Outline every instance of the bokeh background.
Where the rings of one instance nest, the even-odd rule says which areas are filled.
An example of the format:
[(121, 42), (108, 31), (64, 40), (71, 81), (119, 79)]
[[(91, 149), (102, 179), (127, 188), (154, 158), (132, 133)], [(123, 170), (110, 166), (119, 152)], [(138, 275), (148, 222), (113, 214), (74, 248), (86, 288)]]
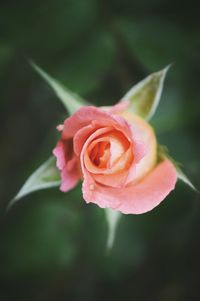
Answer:
[(66, 117), (65, 110), (52, 91), (30, 66), (29, 59), (33, 59), (39, 65), (71, 89), (97, 105), (114, 104), (133, 85), (150, 73), (158, 70), (173, 62), (173, 66), (168, 74), (160, 106), (152, 122), (156, 129), (159, 141), (167, 145), (173, 157), (184, 164), (184, 170), (196, 186), (200, 188), (199, 172), (200, 168), (200, 82), (200, 23), (198, 7), (194, 1), (166, 0), (39, 0), (19, 1), (1, 0), (0, 6), (0, 192), (0, 300), (59, 301), (100, 300), (183, 301), (199, 299), (200, 272), (200, 196), (181, 183), (177, 183), (177, 188), (161, 205), (151, 212), (138, 216), (124, 216), (120, 221), (114, 246), (110, 254), (105, 251), (107, 227), (103, 210), (94, 205), (85, 205), (80, 194), (80, 187), (64, 195), (56, 189), (38, 192), (24, 198), (6, 214), (5, 209), (8, 202), (14, 196), (29, 174), (48, 157), (58, 137), (54, 127)]

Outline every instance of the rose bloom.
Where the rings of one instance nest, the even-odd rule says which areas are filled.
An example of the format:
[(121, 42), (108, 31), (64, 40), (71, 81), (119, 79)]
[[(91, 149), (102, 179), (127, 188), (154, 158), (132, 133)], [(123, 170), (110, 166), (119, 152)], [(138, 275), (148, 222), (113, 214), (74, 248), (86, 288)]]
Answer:
[(53, 152), (57, 159), (57, 167), (60, 171), (61, 177), (61, 191), (65, 192), (71, 189), (77, 184), (80, 179), (83, 180), (82, 191), (84, 200), (88, 203), (94, 203), (103, 208), (111, 208), (126, 214), (139, 214), (144, 213), (152, 209), (156, 206), (174, 189), (177, 179), (177, 173), (175, 167), (168, 159), (158, 162), (157, 157), (157, 143), (154, 131), (150, 125), (140, 117), (129, 112), (126, 109), (128, 103), (124, 101), (112, 107), (99, 108), (92, 106), (87, 106), (83, 107), (77, 111), (71, 116), (65, 120), (63, 125), (58, 126), (61, 136)]

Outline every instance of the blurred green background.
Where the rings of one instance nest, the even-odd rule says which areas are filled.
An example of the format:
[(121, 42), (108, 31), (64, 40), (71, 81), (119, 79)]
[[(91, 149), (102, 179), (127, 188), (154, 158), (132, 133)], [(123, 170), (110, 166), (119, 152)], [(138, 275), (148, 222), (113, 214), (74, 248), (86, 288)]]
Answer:
[(161, 205), (151, 212), (137, 216), (132, 215), (124, 216), (119, 223), (116, 240), (112, 251), (108, 254), (105, 249), (107, 230), (104, 211), (93, 205), (86, 205), (80, 195), (80, 187), (64, 195), (56, 189), (38, 192), (24, 198), (6, 215), (5, 212), (6, 204), (15, 194), (29, 174), (40, 164), (49, 157), (58, 137), (54, 127), (66, 117), (65, 110), (51, 90), (27, 63), (30, 58), (71, 89), (97, 105), (115, 104), (129, 88), (150, 73), (159, 70), (171, 62), (175, 63), (168, 74), (160, 106), (152, 122), (157, 131), (159, 141), (167, 145), (173, 157), (184, 164), (184, 170), (196, 186), (200, 188), (199, 172), (200, 166), (200, 141), (199, 137), (200, 125), (200, 21), (198, 8), (195, 1), (161, 0), (56, 0), (43, 0), (15, 1), (7, 0), (0, 2), (0, 130), (1, 138), (0, 161), (0, 300), (58, 301), (67, 300), (100, 300), (183, 301), (200, 299), (199, 287), (200, 283), (200, 197), (182, 183), (178, 183), (176, 189)]

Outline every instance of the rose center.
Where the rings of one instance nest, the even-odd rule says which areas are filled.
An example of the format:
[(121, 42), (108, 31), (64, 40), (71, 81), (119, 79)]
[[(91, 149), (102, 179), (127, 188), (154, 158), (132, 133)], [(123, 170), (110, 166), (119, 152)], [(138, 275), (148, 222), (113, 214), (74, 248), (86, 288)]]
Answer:
[(117, 131), (112, 131), (98, 137), (91, 142), (85, 154), (85, 163), (88, 168), (91, 172), (105, 172), (106, 169), (108, 173), (109, 172), (116, 172), (117, 170), (121, 170), (129, 163), (132, 158), (129, 148), (130, 147), (130, 143), (127, 139), (121, 132)]
[(107, 162), (109, 161), (110, 155), (110, 142), (106, 141), (100, 141), (102, 142), (98, 142), (91, 151), (90, 155), (90, 159), (93, 163), (95, 165), (100, 168), (106, 168), (107, 166)]

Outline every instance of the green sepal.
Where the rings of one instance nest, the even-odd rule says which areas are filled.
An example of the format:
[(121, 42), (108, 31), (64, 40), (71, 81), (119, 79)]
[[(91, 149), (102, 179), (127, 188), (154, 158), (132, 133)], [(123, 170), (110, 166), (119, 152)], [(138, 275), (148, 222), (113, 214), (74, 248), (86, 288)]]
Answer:
[(160, 71), (153, 73), (148, 76), (143, 80), (134, 86), (123, 96), (122, 101), (124, 101), (128, 100), (129, 102), (128, 110), (138, 115), (144, 119), (149, 120), (151, 119), (155, 112), (159, 103), (161, 96), (166, 75), (167, 72), (170, 67), (170, 65)]
[(173, 159), (169, 154), (167, 147), (162, 145), (158, 145), (158, 162), (165, 160), (163, 159), (168, 159), (172, 162), (176, 169), (177, 173), (178, 179), (182, 180), (183, 182), (189, 186), (194, 190), (197, 192), (199, 192), (198, 191), (189, 179), (184, 173), (182, 170), (182, 164)]
[(26, 181), (20, 190), (17, 194), (10, 202), (8, 206), (8, 208), (9, 208), (20, 199), (28, 194), (38, 190), (50, 188), (55, 187), (60, 185), (60, 177), (58, 169), (56, 167), (56, 159), (52, 156), (39, 167)]
[(89, 105), (90, 104), (78, 95), (72, 92), (67, 88), (65, 87), (55, 79), (49, 75), (37, 65), (35, 63), (31, 62), (32, 67), (36, 70), (39, 75), (46, 81), (53, 90), (57, 96), (69, 113), (71, 115), (83, 106)]
[(119, 211), (116, 211), (112, 209), (108, 208), (106, 208), (105, 211), (107, 224), (108, 228), (107, 241), (107, 250), (110, 251), (112, 249), (114, 242), (116, 234), (117, 226), (122, 215)]

